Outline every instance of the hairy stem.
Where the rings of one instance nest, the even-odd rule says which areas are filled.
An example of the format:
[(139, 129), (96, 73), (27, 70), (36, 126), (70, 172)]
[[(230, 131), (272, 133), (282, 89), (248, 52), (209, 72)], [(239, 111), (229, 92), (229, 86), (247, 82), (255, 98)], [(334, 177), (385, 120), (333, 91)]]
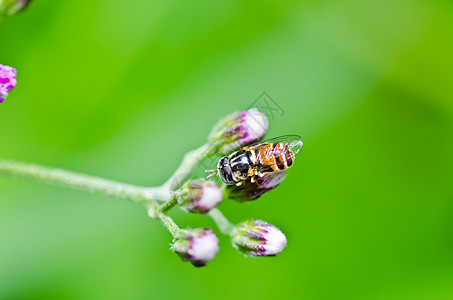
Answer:
[(126, 199), (136, 202), (142, 202), (145, 198), (142, 193), (142, 187), (136, 186), (92, 176), (64, 170), (56, 168), (47, 167), (29, 163), (12, 161), (0, 159), (0, 175), (7, 175), (36, 180), (44, 183), (68, 187), (75, 189)]
[(230, 222), (228, 220), (221, 212), (218, 208), (213, 208), (208, 214), (214, 221), (218, 227), (221, 232), (226, 235), (230, 235), (234, 227), (234, 225)]
[[(70, 171), (29, 163), (0, 159), (0, 175), (6, 175), (35, 180), (45, 183), (67, 187), (80, 190), (128, 200), (143, 204), (147, 209), (149, 215), (153, 218), (159, 218), (164, 225), (171, 233), (174, 237), (180, 229), (170, 217), (164, 214), (178, 203), (174, 191), (196, 166), (198, 162), (212, 154), (213, 145), (207, 144), (186, 154), (181, 164), (175, 172), (163, 186), (159, 187), (142, 187)], [(208, 214), (215, 222), (222, 233), (229, 235), (233, 226), (218, 209), (214, 209)], [(156, 202), (159, 201), (165, 202), (160, 208)]]
[(165, 213), (167, 212), (175, 206), (178, 202), (177, 193), (175, 193), (175, 195), (163, 204), (162, 205), (160, 208), (163, 213)]
[(159, 218), (165, 226), (171, 233), (174, 237), (178, 233), (179, 229), (173, 220), (168, 216), (161, 212), (159, 207), (155, 201), (148, 196), (160, 194), (158, 190), (150, 191), (147, 197), (144, 193), (144, 188), (139, 186), (132, 185), (74, 172), (27, 163), (0, 159), (0, 175), (8, 175), (23, 178), (32, 179), (49, 184), (57, 185), (104, 195), (130, 200), (144, 205), (147, 209), (150, 216), (154, 218)]
[(213, 153), (214, 145), (210, 144), (206, 144), (198, 148), (189, 152), (185, 155), (181, 164), (174, 173), (165, 183), (161, 188), (164, 190), (171, 191), (175, 190), (190, 174), (190, 173), (200, 161), (208, 157)]
[(172, 235), (175, 239), (178, 233), (179, 233), (180, 229), (177, 225), (173, 220), (173, 219), (164, 213), (162, 212), (158, 212), (157, 216)]
[(162, 186), (160, 187), (147, 187), (143, 188), (142, 193), (143, 196), (147, 199), (157, 200), (163, 202), (164, 202), (170, 199), (174, 196), (174, 191), (169, 190), (164, 188)]

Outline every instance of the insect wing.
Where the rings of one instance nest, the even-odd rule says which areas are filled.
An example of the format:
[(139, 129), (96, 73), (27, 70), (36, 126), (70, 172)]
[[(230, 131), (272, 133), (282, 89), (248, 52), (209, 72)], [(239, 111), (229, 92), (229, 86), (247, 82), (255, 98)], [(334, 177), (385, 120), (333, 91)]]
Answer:
[[(299, 153), (303, 145), (300, 136), (294, 135), (286, 135), (267, 140), (255, 145), (250, 146), (256, 154), (257, 158), (257, 164), (255, 167), (260, 174), (276, 172), (285, 170), (293, 164), (295, 155)], [(288, 149), (292, 152), (290, 153), (283, 149)]]
[(262, 177), (257, 179), (257, 183), (261, 185), (262, 188), (267, 189), (272, 189), (279, 185), (286, 177), (287, 176), (286, 171), (280, 171), (278, 172), (268, 173)]
[(301, 141), (301, 137), (297, 135), (283, 135), (285, 136), (281, 136), (267, 140), (260, 142), (260, 144), (265, 144), (263, 143), (270, 144), (282, 143), (288, 145), (294, 155), (296, 155), (300, 152), (303, 147), (303, 142)]

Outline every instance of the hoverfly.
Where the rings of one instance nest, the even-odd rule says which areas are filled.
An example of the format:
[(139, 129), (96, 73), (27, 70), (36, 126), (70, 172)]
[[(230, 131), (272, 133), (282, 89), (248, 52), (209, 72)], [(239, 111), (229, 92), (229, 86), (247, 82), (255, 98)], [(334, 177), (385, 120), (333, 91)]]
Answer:
[(217, 174), (224, 183), (231, 185), (235, 184), (239, 186), (247, 182), (256, 183), (258, 184), (257, 179), (262, 177), (267, 174), (284, 171), (289, 168), (293, 164), (295, 157), (303, 147), (303, 143), (300, 136), (296, 135), (285, 135), (254, 144), (243, 147), (227, 156), (222, 157), (217, 164), (217, 169), (205, 171), (212, 173), (207, 177), (209, 178)]

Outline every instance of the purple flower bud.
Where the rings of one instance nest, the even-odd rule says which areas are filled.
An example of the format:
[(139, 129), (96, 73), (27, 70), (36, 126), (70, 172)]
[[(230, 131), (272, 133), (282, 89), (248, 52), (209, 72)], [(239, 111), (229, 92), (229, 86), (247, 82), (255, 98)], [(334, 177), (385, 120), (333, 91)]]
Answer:
[(17, 72), (14, 68), (7, 66), (1, 65), (0, 63), (0, 103), (4, 101), (9, 92), (16, 86), (17, 82), (15, 78), (17, 74)]
[(251, 219), (240, 223), (233, 229), (232, 236), (232, 242), (234, 247), (248, 255), (253, 256), (273, 256), (282, 252), (282, 250), (287, 246), (287, 240), (285, 235), (276, 227), (263, 221)]
[(0, 0), (0, 16), (8, 16), (13, 15), (25, 9), (31, 1), (32, 0)]
[(208, 140), (212, 143), (217, 146), (217, 151), (219, 154), (226, 155), (238, 148), (251, 143), (257, 142), (264, 136), (268, 129), (268, 118), (256, 108), (243, 111), (231, 114), (220, 120), (214, 127), (209, 135)]
[(183, 261), (190, 261), (194, 266), (199, 267), (203, 266), (213, 259), (219, 250), (218, 243), (218, 239), (210, 229), (196, 228), (189, 228), (181, 231), (178, 237), (176, 237), (171, 249), (181, 257)]
[(245, 202), (255, 200), (265, 193), (275, 188), (285, 179), (287, 174), (285, 171), (269, 173), (261, 177), (257, 177), (255, 182), (245, 182), (238, 186), (236, 185), (225, 185), (225, 193), (227, 197), (236, 201), (241, 202)]
[(200, 178), (201, 179), (190, 180), (183, 185), (180, 190), (176, 193), (179, 204), (190, 212), (204, 214), (208, 212), (213, 208), (219, 205), (223, 197), (222, 193), (216, 182), (212, 181), (208, 181), (204, 179)]

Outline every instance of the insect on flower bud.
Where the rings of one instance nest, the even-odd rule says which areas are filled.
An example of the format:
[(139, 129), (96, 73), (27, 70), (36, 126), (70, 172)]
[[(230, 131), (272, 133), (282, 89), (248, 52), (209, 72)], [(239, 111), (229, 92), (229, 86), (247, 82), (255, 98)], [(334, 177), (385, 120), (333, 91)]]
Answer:
[(7, 66), (1, 65), (0, 63), (0, 103), (4, 101), (9, 92), (16, 86), (17, 82), (15, 78), (17, 74), (17, 72), (14, 68)]
[(209, 135), (208, 140), (218, 146), (217, 150), (218, 154), (225, 155), (236, 149), (245, 145), (259, 141), (266, 133), (268, 129), (268, 118), (256, 108), (252, 108), (241, 112), (236, 112), (225, 117), (216, 124)]
[(204, 214), (208, 212), (213, 208), (219, 205), (223, 197), (222, 193), (216, 182), (212, 181), (208, 181), (204, 179), (200, 178), (201, 179), (190, 180), (183, 185), (177, 193), (178, 204), (179, 204), (190, 212)]
[(232, 236), (232, 242), (234, 247), (248, 255), (253, 256), (273, 256), (282, 252), (282, 250), (287, 246), (287, 240), (284, 234), (276, 227), (263, 221), (251, 219), (240, 223), (233, 229)]
[(10, 16), (15, 14), (25, 9), (31, 1), (32, 0), (0, 0), (0, 16)]
[(278, 172), (274, 173), (269, 173), (261, 177), (257, 177), (255, 182), (246, 182), (240, 185), (225, 185), (225, 193), (227, 197), (236, 201), (241, 202), (245, 202), (255, 200), (265, 193), (277, 187), (287, 176), (286, 172)]
[(171, 249), (181, 257), (183, 261), (190, 261), (195, 267), (200, 267), (205, 265), (215, 257), (219, 249), (218, 244), (218, 239), (210, 229), (196, 228), (188, 228), (180, 232), (178, 237), (176, 237)]

